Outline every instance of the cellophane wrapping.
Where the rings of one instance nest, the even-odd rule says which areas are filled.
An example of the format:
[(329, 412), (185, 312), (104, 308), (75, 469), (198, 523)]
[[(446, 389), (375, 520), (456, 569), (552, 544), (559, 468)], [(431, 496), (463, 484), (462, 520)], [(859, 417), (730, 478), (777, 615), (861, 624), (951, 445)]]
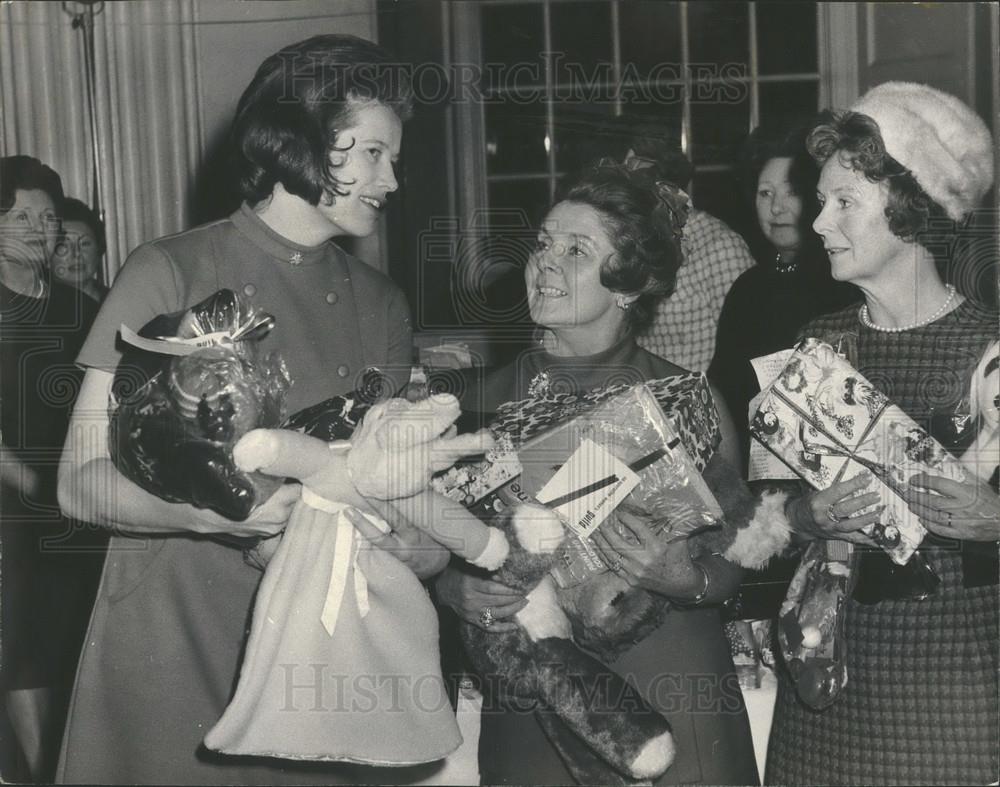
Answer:
[(243, 521), (282, 484), (281, 479), (243, 472), (234, 465), (231, 447), (250, 429), (279, 426), (283, 418), (285, 394), (292, 381), (279, 353), (263, 353), (259, 341), (273, 326), (273, 319), (230, 290), (222, 289), (187, 310), (155, 317), (138, 332), (138, 346), (128, 345), (116, 371), (110, 413), (109, 443), (111, 458), (120, 472), (145, 490), (165, 500), (210, 509), (231, 520)]
[[(503, 405), (490, 426), (499, 444), (484, 461), (473, 465), (460, 465), (434, 481), (437, 490), (462, 503), (488, 523), (517, 503), (531, 501), (585, 440), (593, 441), (627, 465), (658, 454), (658, 458), (638, 471), (639, 482), (620, 504), (651, 522), (655, 530), (667, 538), (682, 537), (717, 524), (723, 514), (700, 474), (719, 444), (718, 417), (703, 375), (685, 374), (633, 386), (620, 385), (590, 392), (585, 396), (558, 395), (537, 397)], [(574, 523), (566, 522), (570, 535), (561, 546), (553, 573), (556, 580), (564, 588), (608, 569), (586, 537), (580, 537)], [(611, 516), (600, 527), (616, 526), (616, 520)]]

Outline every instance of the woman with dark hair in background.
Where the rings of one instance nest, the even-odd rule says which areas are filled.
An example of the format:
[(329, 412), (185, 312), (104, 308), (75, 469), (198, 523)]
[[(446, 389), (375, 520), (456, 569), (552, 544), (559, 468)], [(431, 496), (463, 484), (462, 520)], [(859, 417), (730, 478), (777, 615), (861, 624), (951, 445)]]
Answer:
[[(997, 540), (1000, 536), (1000, 499), (995, 490), (972, 474), (961, 483), (926, 474), (912, 478), (907, 505), (929, 531), (917, 555), (905, 566), (895, 566), (859, 529), (878, 520), (877, 494), (858, 494), (868, 479), (851, 479), (800, 496), (787, 507), (790, 521), (803, 538), (852, 540), (860, 551), (856, 589), (843, 608), (847, 683), (833, 704), (820, 712), (803, 705), (782, 672), (767, 761), (768, 784), (984, 784), (996, 781), (1000, 764), (997, 666), (1000, 658)], [(808, 137), (809, 152), (823, 166), (817, 188), (822, 208), (813, 225), (822, 238), (835, 279), (857, 284), (865, 302), (811, 321), (801, 333), (842, 346), (854, 366), (957, 458), (978, 436), (979, 420), (971, 417), (969, 397), (973, 374), (998, 336), (998, 313), (962, 296), (938, 271), (950, 268), (955, 230), (989, 191), (993, 175), (993, 140), (983, 121), (959, 99), (926, 86), (909, 83), (886, 83), (873, 88), (848, 112), (826, 116)], [(980, 474), (987, 478), (997, 463), (996, 454)], [(928, 584), (927, 566), (941, 582)]]
[(102, 281), (102, 260), (106, 251), (105, 225), (96, 212), (79, 200), (68, 198), (62, 202), (62, 233), (49, 264), (53, 278), (68, 286), (75, 287), (98, 303), (102, 302), (109, 289)]
[[(609, 380), (638, 382), (684, 373), (683, 369), (637, 346), (633, 335), (651, 320), (658, 300), (671, 292), (681, 260), (680, 240), (688, 196), (668, 183), (655, 180), (651, 169), (632, 170), (621, 164), (592, 169), (570, 186), (545, 219), (525, 271), (529, 309), (538, 328), (539, 345), (522, 353), (514, 362), (491, 373), (465, 396), (466, 407), (488, 413), (504, 402), (525, 398), (551, 375), (567, 393), (581, 393), (606, 385)], [(626, 582), (665, 596), (673, 605), (660, 626), (614, 662), (613, 670), (630, 677), (639, 692), (670, 721), (679, 754), (658, 783), (756, 784), (758, 779), (746, 713), (717, 608), (736, 588), (742, 571), (716, 554), (692, 556), (687, 541), (656, 538), (646, 520), (626, 514), (615, 514), (635, 539), (630, 545), (598, 532), (592, 539), (608, 565)], [(486, 696), (478, 753), (483, 784), (568, 784), (574, 782), (536, 716), (502, 697)], [(496, 632), (517, 624), (512, 619), (527, 603), (521, 592), (453, 565), (437, 581), (438, 598), (466, 622)], [(723, 440), (712, 462), (730, 462), (736, 480), (737, 444), (724, 404), (719, 402)]]
[[(97, 313), (96, 304), (76, 291), (50, 279), (47, 264), (59, 236), (59, 211), (64, 195), (59, 175), (35, 158), (23, 155), (0, 158), (0, 441), (2, 540), (2, 673), (5, 706), (27, 766), (30, 779), (51, 781), (70, 689), (100, 567), (101, 539), (85, 544), (73, 523), (62, 517), (56, 499), (56, 471), (76, 392), (83, 377), (73, 362)], [(4, 771), (6, 777), (18, 779), (16, 772)]]
[[(155, 315), (183, 310), (226, 286), (275, 317), (277, 327), (263, 341), (264, 351), (280, 350), (294, 383), (287, 397), (288, 413), (352, 389), (365, 368), (374, 364), (404, 384), (412, 361), (409, 310), (401, 290), (386, 277), (330, 242), (336, 236), (363, 237), (374, 232), (388, 196), (398, 188), (393, 168), (400, 151), (403, 122), (411, 112), (411, 87), (386, 50), (353, 36), (323, 35), (287, 47), (264, 61), (238, 104), (232, 132), (245, 202), (231, 217), (138, 247), (123, 268), (78, 359), (87, 371), (66, 444), (60, 478), (60, 502), (75, 516), (113, 528), (115, 533), (80, 669), (63, 746), (58, 778), (69, 783), (395, 783), (433, 771), (345, 764), (296, 763), (289, 760), (225, 756), (206, 750), (201, 740), (221, 716), (233, 692), (260, 570), (248, 564), (230, 536), (272, 536), (282, 531), (300, 488), (288, 483), (243, 522), (233, 522), (207, 510), (160, 500), (119, 475), (109, 457), (107, 402), (120, 353), (114, 341), (120, 323), (138, 329)], [(439, 572), (448, 555), (415, 531), (397, 526), (390, 537), (378, 540), (420, 577)]]
[(739, 431), (744, 464), (749, 451), (748, 403), (760, 389), (749, 360), (793, 346), (799, 330), (809, 320), (860, 299), (855, 287), (834, 281), (821, 242), (810, 226), (818, 211), (815, 193), (818, 170), (805, 149), (805, 138), (810, 126), (801, 125), (790, 128), (758, 127), (748, 139), (743, 162), (743, 179), (753, 205), (759, 231), (747, 239), (758, 263), (736, 280), (726, 297), (719, 320), (715, 354), (708, 375), (719, 388), (729, 408)]

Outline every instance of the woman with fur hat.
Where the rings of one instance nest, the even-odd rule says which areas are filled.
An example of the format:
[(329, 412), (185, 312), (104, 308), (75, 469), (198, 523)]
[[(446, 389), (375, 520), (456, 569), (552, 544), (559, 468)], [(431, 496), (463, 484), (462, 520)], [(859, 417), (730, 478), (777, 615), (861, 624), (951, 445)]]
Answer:
[[(915, 482), (909, 506), (929, 531), (915, 561), (896, 567), (858, 530), (876, 520), (878, 512), (865, 512), (876, 500), (854, 479), (803, 495), (788, 506), (789, 518), (802, 537), (852, 540), (860, 551), (855, 589), (845, 608), (848, 682), (837, 702), (820, 712), (800, 704), (787, 678), (781, 681), (771, 737), (766, 778), (767, 783), (886, 784), (988, 783), (996, 780), (998, 767), (998, 572), (996, 539), (1000, 538), (1000, 499), (987, 482), (973, 478), (961, 484), (926, 475)], [(997, 314), (959, 293), (948, 281), (957, 229), (989, 190), (993, 171), (992, 138), (980, 118), (958, 99), (923, 85), (887, 82), (871, 90), (848, 112), (827, 115), (808, 137), (809, 152), (823, 166), (817, 189), (822, 209), (813, 225), (829, 256), (833, 278), (858, 285), (865, 301), (809, 323), (802, 334), (841, 344), (851, 363), (957, 457), (976, 438), (977, 424), (969, 415), (970, 382), (979, 361), (997, 336)]]

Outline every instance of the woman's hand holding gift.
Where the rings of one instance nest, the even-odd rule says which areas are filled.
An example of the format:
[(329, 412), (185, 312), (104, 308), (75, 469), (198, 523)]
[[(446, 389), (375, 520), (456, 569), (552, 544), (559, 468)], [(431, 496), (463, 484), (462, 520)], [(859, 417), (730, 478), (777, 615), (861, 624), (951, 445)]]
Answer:
[(879, 503), (880, 497), (876, 492), (862, 493), (872, 480), (871, 473), (863, 472), (853, 478), (835, 483), (823, 490), (814, 490), (790, 501), (786, 509), (789, 521), (797, 535), (808, 540), (819, 538), (844, 540), (871, 546), (873, 541), (860, 531), (864, 528), (877, 522), (882, 511), (882, 506), (869, 511), (864, 510)]
[(991, 541), (1000, 540), (1000, 498), (987, 483), (970, 475), (965, 481), (961, 482), (922, 472), (909, 480), (913, 491), (906, 497), (909, 507), (927, 529), (939, 536), (972, 541)]
[(519, 590), (495, 581), (477, 576), (468, 571), (449, 566), (438, 578), (435, 585), (438, 600), (453, 609), (462, 620), (492, 633), (497, 633), (515, 630), (519, 625), (510, 619), (527, 605), (527, 599)]
[(610, 521), (591, 536), (592, 541), (609, 567), (630, 585), (640, 587), (667, 597), (682, 600), (701, 599), (708, 586), (707, 570), (692, 559), (687, 538), (671, 538), (655, 533), (644, 517), (619, 508), (613, 515), (620, 525), (624, 535)]

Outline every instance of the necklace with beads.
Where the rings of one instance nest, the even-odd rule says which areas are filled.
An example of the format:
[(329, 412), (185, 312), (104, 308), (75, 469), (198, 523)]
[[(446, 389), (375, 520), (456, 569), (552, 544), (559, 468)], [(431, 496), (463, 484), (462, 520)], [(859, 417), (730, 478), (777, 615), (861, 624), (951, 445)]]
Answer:
[(797, 263), (795, 259), (785, 262), (782, 259), (781, 252), (777, 252), (775, 258), (775, 269), (778, 274), (786, 275), (794, 273), (797, 269)]
[(949, 296), (934, 313), (926, 319), (913, 322), (907, 325), (896, 327), (889, 327), (878, 325), (871, 320), (867, 304), (862, 304), (859, 311), (859, 319), (865, 327), (884, 333), (900, 333), (933, 323), (947, 312), (957, 295), (957, 289), (949, 284), (945, 286)]

